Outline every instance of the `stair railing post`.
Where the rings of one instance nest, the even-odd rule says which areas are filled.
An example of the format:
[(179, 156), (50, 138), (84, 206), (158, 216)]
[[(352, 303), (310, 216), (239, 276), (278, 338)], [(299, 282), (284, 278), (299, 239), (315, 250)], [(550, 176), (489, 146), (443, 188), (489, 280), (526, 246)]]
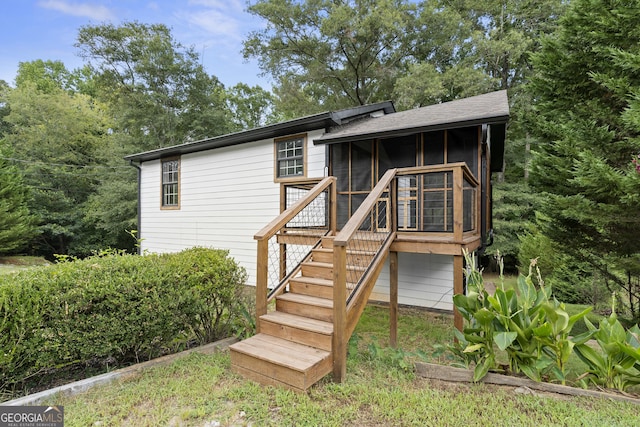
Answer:
[(259, 317), (267, 313), (267, 292), (268, 270), (268, 239), (261, 239), (257, 241), (258, 250), (257, 248), (256, 296), (256, 332), (260, 332), (260, 326)]
[[(390, 269), (390, 344), (392, 348), (397, 348), (398, 309), (398, 252), (394, 251), (390, 251), (389, 261)], [(390, 218), (391, 224), (389, 228), (392, 232), (397, 231), (397, 187), (398, 179), (394, 178), (390, 184), (391, 216)]]
[(333, 333), (332, 344), (333, 366), (333, 373), (334, 381), (341, 383), (346, 375), (346, 369), (347, 343), (345, 342), (346, 336), (346, 245), (334, 245), (333, 276)]
[(463, 212), (464, 208), (463, 203), (463, 171), (461, 167), (457, 167), (453, 169), (453, 223), (454, 241), (457, 243), (462, 243), (463, 237)]
[(329, 227), (331, 234), (335, 235), (337, 231), (337, 180), (334, 176), (332, 183), (330, 187), (329, 196), (330, 197), (329, 204), (329, 210), (330, 218)]

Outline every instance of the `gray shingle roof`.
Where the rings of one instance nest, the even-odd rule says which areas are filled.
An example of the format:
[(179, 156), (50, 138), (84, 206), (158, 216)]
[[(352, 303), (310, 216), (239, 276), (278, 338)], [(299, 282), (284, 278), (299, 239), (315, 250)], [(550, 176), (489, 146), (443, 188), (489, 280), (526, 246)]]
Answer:
[(405, 135), (425, 131), (482, 124), (506, 123), (509, 116), (509, 108), (506, 90), (502, 90), (472, 97), (395, 113), (360, 121), (340, 127), (335, 128), (314, 142), (319, 143), (333, 143), (374, 138)]

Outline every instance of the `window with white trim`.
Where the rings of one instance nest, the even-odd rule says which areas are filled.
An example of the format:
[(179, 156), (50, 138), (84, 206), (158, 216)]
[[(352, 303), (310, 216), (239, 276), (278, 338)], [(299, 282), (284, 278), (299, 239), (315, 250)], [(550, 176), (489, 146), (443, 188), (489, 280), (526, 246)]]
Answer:
[(305, 137), (303, 136), (293, 138), (276, 140), (276, 177), (280, 178), (299, 177), (304, 176), (304, 157)]
[(179, 208), (179, 187), (180, 165), (180, 159), (170, 159), (162, 160), (162, 208), (176, 209)]

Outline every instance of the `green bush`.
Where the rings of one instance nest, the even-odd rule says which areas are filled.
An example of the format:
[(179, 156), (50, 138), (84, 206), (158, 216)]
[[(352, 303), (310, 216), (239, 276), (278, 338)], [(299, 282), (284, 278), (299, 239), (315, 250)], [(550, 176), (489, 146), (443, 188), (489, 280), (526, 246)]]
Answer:
[(0, 277), (0, 391), (27, 385), (28, 379), (71, 366), (86, 366), (117, 367), (179, 350), (191, 344), (201, 344), (234, 334), (244, 304), (243, 291), (246, 274), (225, 251), (201, 248), (194, 248), (175, 254), (138, 256), (117, 253), (66, 262)]

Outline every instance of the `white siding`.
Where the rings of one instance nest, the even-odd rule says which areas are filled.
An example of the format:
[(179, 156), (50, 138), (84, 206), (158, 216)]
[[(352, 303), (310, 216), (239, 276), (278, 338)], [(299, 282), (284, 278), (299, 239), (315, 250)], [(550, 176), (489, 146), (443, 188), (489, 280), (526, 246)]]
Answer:
[[(399, 304), (409, 305), (444, 310), (452, 310), (453, 282), (453, 257), (446, 255), (405, 253), (398, 253), (398, 300)], [(389, 302), (389, 264), (388, 259), (370, 296), (370, 300)]]
[[(230, 250), (231, 256), (247, 269), (250, 284), (255, 284), (256, 243), (252, 236), (279, 213), (279, 184), (274, 182), (274, 139), (269, 139), (250, 143), (184, 155), (180, 158), (180, 210), (160, 210), (161, 181), (160, 160), (142, 163), (141, 198), (141, 226), (142, 250), (150, 252), (174, 252), (194, 246), (204, 246)], [(322, 135), (322, 131), (314, 131), (307, 134), (307, 177), (323, 177), (325, 170), (325, 146), (314, 146), (312, 140)]]
[[(270, 139), (230, 147), (226, 147), (182, 156), (180, 167), (180, 210), (160, 210), (161, 180), (160, 160), (142, 163), (141, 194), (141, 226), (142, 250), (150, 252), (175, 252), (194, 246), (204, 246), (230, 250), (231, 256), (244, 266), (249, 274), (248, 284), (255, 284), (256, 251), (257, 245), (252, 236), (279, 213), (279, 184), (274, 182), (274, 141)], [(399, 253), (399, 303), (448, 310), (452, 310), (453, 276), (453, 257), (441, 255)], [(325, 177), (325, 145), (314, 146), (312, 140), (322, 135), (322, 130), (307, 134), (307, 177)], [(389, 301), (389, 271), (387, 263), (372, 294), (372, 300)]]

